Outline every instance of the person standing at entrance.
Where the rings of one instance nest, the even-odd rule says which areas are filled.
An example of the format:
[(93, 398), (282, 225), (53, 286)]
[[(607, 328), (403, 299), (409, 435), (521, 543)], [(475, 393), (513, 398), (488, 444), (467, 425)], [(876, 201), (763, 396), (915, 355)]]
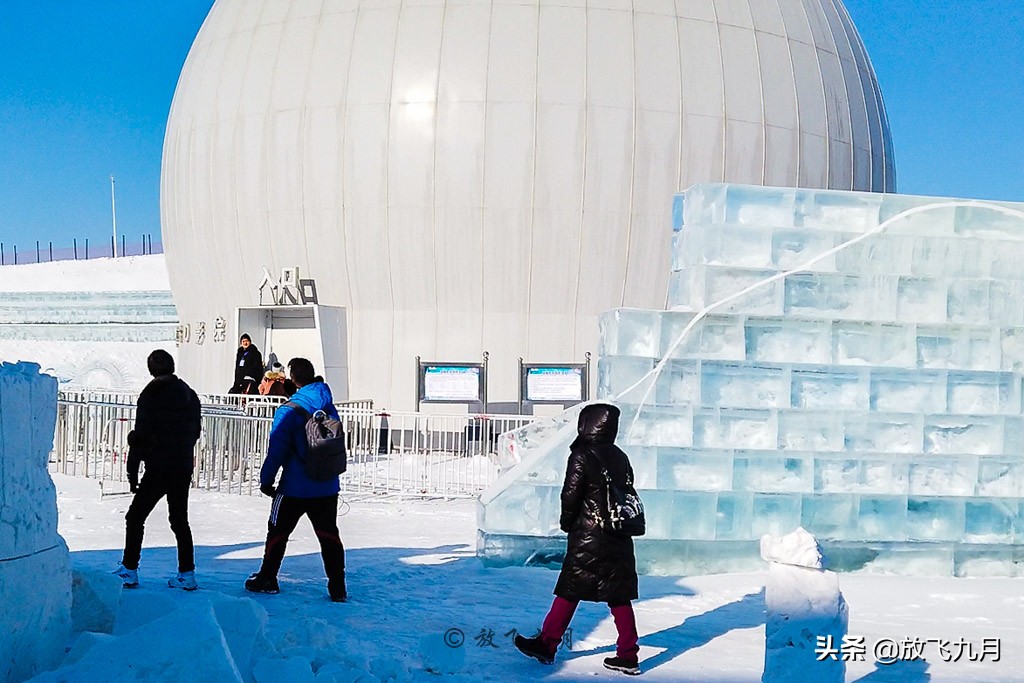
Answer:
[[(126, 466), (131, 492), (135, 494), (126, 516), (126, 537), (122, 561), (115, 573), (126, 587), (136, 587), (145, 521), (160, 499), (166, 495), (170, 526), (177, 542), (178, 575), (168, 581), (169, 586), (191, 591), (196, 589), (193, 540), (188, 520), (188, 495), (194, 467), (194, 447), (201, 432), (201, 406), (196, 393), (182, 380), (174, 374), (175, 367), (173, 357), (166, 351), (159, 349), (152, 352), (147, 359), (148, 369), (153, 378), (139, 395), (134, 430), (128, 435), (129, 451)], [(146, 463), (141, 483), (138, 478), (140, 462)]]
[(234, 383), (228, 393), (232, 394), (255, 394), (264, 372), (262, 355), (259, 350), (252, 342), (249, 334), (242, 334), (239, 341), (239, 346), (236, 352)]
[[(347, 598), (344, 549), (337, 524), (337, 513), (340, 488), (337, 475), (328, 481), (314, 481), (306, 472), (303, 464), (308, 450), (305, 422), (320, 410), (333, 419), (338, 419), (330, 389), (315, 373), (312, 363), (304, 358), (293, 358), (288, 364), (291, 379), (298, 389), (288, 402), (277, 408), (271, 430), (267, 455), (260, 474), (261, 491), (273, 499), (269, 520), (263, 560), (260, 569), (245, 581), (245, 588), (250, 592), (279, 594), (278, 575), (290, 535), (303, 515), (309, 518), (320, 544), (323, 563), (328, 581), (328, 595), (333, 602), (345, 602)], [(283, 470), (277, 488), (274, 484), (279, 470)]]
[(516, 635), (513, 643), (524, 654), (546, 664), (553, 664), (556, 651), (580, 601), (605, 602), (610, 608), (618, 634), (616, 656), (604, 659), (605, 668), (631, 675), (639, 675), (637, 628), (631, 602), (638, 598), (638, 582), (632, 537), (611, 534), (602, 527), (602, 519), (607, 517), (608, 484), (603, 475), (603, 469), (617, 485), (632, 485), (633, 473), (628, 457), (614, 443), (617, 432), (620, 410), (609, 404), (591, 404), (581, 410), (578, 425), (578, 436), (571, 445), (561, 499), (560, 528), (568, 534), (568, 545), (561, 571), (554, 590), (555, 598), (538, 636), (533, 638)]

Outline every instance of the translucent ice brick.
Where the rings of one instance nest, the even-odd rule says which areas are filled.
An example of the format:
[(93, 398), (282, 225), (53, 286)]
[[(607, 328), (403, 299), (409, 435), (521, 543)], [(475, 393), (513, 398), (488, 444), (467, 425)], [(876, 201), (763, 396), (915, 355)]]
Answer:
[(693, 414), (693, 445), (705, 448), (771, 449), (776, 441), (776, 421), (774, 412), (766, 410), (742, 410), (723, 409), (719, 410), (701, 410)]
[(867, 232), (877, 227), (880, 221), (881, 196), (869, 193), (839, 193), (827, 191), (810, 192), (803, 206), (803, 212), (800, 223), (804, 226), (817, 228), (823, 230), (846, 230), (860, 232)]
[(1011, 329), (1001, 330), (999, 334), (999, 344), (1001, 361), (1000, 364), (1000, 369), (1008, 371), (1020, 372), (1024, 371), (1024, 329)]
[(726, 195), (728, 186), (724, 184), (705, 184), (693, 186), (684, 193), (675, 195), (681, 197), (682, 225), (687, 226), (702, 224), (717, 224), (725, 222)]
[(710, 230), (703, 226), (699, 233), (702, 238), (695, 246), (699, 261), (706, 264), (732, 266), (764, 269), (771, 267), (772, 232), (762, 227), (734, 226), (712, 226)]
[(720, 313), (724, 312), (752, 315), (775, 315), (782, 312), (782, 280), (768, 281), (775, 271), (726, 268), (706, 266), (706, 275), (701, 303), (702, 307), (707, 307), (724, 301), (750, 288), (748, 292), (715, 310)]
[(732, 452), (728, 450), (702, 450), (696, 451), (692, 449), (659, 448), (657, 458), (657, 488), (662, 489), (700, 491), (723, 491), (732, 489), (732, 471), (733, 459)]
[(882, 414), (850, 415), (845, 422), (845, 447), (846, 451), (863, 452), (916, 453), (922, 452), (922, 424), (920, 418), (908, 415)]
[(744, 341), (743, 321), (733, 316), (725, 319), (709, 316), (696, 323), (677, 346), (676, 342), (688, 325), (693, 315), (688, 313), (666, 312), (662, 319), (662, 334), (660, 356), (669, 355), (669, 349), (675, 346), (670, 355), (674, 358), (690, 358), (736, 360), (743, 360), (745, 351)]
[(956, 414), (1021, 414), (1021, 388), (1020, 377), (1006, 373), (955, 373), (949, 373), (947, 393), (948, 412)]
[(816, 321), (782, 320), (774, 321), (753, 319), (746, 322), (745, 329), (745, 344), (747, 360), (769, 362), (785, 362), (797, 359), (803, 363), (830, 363), (832, 354), (831, 326), (827, 323)]
[(986, 321), (988, 325), (1019, 325), (1022, 321), (1022, 310), (1024, 310), (1024, 284), (1018, 280), (1013, 282), (993, 280), (989, 284), (989, 309)]
[(965, 454), (990, 455), (1003, 453), (1003, 421), (1000, 417), (980, 416), (932, 416), (927, 419), (924, 426), (924, 438), (925, 452), (939, 454)]
[(818, 274), (798, 274), (785, 277), (783, 310), (785, 314), (800, 317), (835, 318), (850, 320), (871, 320), (886, 321), (895, 319), (896, 305), (896, 278), (889, 276), (869, 276)]
[(921, 277), (941, 277), (984, 278), (989, 276), (993, 252), (989, 244), (944, 236), (942, 237), (919, 237), (914, 239), (912, 262), (913, 275)]
[(678, 539), (709, 540), (714, 538), (717, 524), (717, 512), (718, 506), (717, 493), (713, 492), (687, 491), (674, 491), (672, 499), (672, 509), (671, 538)]
[(942, 323), (946, 321), (947, 307), (947, 291), (944, 281), (931, 278), (915, 278), (901, 277), (898, 282), (897, 293), (896, 320), (903, 322), (936, 323)]
[(829, 411), (813, 411), (791, 410), (780, 412), (778, 418), (778, 432), (777, 447), (781, 450), (812, 451), (843, 451), (844, 435), (842, 418), (838, 413)]
[[(774, 231), (771, 237), (771, 261), (773, 266), (782, 271), (805, 267), (810, 262), (831, 249), (837, 244), (837, 236), (832, 233), (808, 230), (788, 229)], [(836, 255), (831, 255), (815, 262), (807, 269), (816, 272), (830, 272), (836, 270)]]
[[(654, 378), (648, 376), (655, 366), (655, 361), (651, 359), (614, 356), (600, 358), (598, 362), (598, 395), (602, 397), (616, 397), (625, 402), (638, 402), (649, 384)], [(642, 380), (641, 384), (627, 394), (622, 393)]]
[(718, 496), (718, 504), (716, 530), (715, 537), (720, 540), (745, 540), (751, 538), (752, 513), (752, 494), (747, 492), (720, 492)]
[(791, 407), (817, 410), (866, 410), (869, 405), (868, 383), (862, 373), (856, 371), (828, 368), (821, 369), (793, 370), (791, 382)]
[(910, 497), (908, 501), (907, 514), (907, 531), (909, 540), (928, 541), (959, 541), (964, 533), (964, 500), (960, 498), (930, 498)]
[[(947, 319), (952, 323), (972, 323), (989, 324), (989, 281), (983, 280), (952, 280), (949, 284), (947, 300)], [(1002, 324), (1017, 324), (1019, 320), (1019, 315), (1009, 321), (998, 321)]]
[[(906, 236), (895, 236), (883, 234), (869, 237), (859, 242), (848, 244), (835, 254), (835, 268), (838, 272), (856, 274), (875, 274), (912, 275), (913, 244), (912, 239)], [(837, 234), (836, 244), (843, 244), (858, 235), (851, 233)]]
[(976, 490), (976, 494), (980, 496), (1012, 497), (1024, 497), (1024, 459), (1008, 456), (984, 456), (978, 458), (978, 480)]
[(903, 325), (876, 323), (837, 322), (832, 325), (833, 354), (834, 362), (845, 365), (875, 365), (889, 367), (916, 368), (916, 338), (912, 327)]
[(1015, 531), (1020, 525), (1021, 521), (1019, 499), (976, 498), (965, 502), (965, 527), (963, 541), (971, 543), (1013, 543), (1015, 539)]
[(788, 370), (780, 366), (744, 363), (730, 363), (714, 361), (707, 361), (702, 364), (701, 377), (701, 395), (705, 405), (709, 405), (732, 408), (788, 407), (790, 398), (789, 375)]
[(672, 538), (672, 524), (673, 518), (676, 513), (673, 509), (673, 500), (674, 492), (670, 490), (638, 490), (638, 493), (645, 506), (646, 528), (645, 540), (667, 539)]
[(659, 406), (679, 406), (694, 405), (700, 403), (700, 376), (699, 365), (697, 361), (672, 361), (666, 362), (657, 381), (655, 399)]
[(860, 458), (822, 455), (814, 459), (814, 491), (818, 493), (856, 493), (905, 495), (908, 490), (908, 461), (903, 458), (888, 456), (872, 456)]
[(677, 193), (673, 196), (672, 205), (672, 225), (673, 231), (678, 231), (683, 227), (684, 213), (684, 203), (685, 195), (682, 193)]
[(752, 498), (752, 537), (757, 538), (765, 534), (784, 535), (795, 530), (800, 524), (801, 499), (800, 494), (783, 493), (775, 494), (759, 494), (755, 493)]
[(772, 451), (753, 452), (749, 451), (737, 451), (733, 460), (733, 490), (744, 491), (768, 493), (797, 492), (812, 492), (814, 472), (812, 459), (806, 454), (795, 454), (791, 457), (773, 455)]
[(857, 535), (858, 540), (869, 541), (906, 541), (907, 500), (906, 496), (867, 496), (861, 495), (859, 503), (859, 509)]
[(660, 312), (618, 308), (603, 314), (599, 320), (599, 330), (602, 342), (602, 355), (654, 358), (659, 357), (660, 337)]
[(843, 540), (856, 538), (857, 526), (858, 502), (856, 496), (849, 494), (818, 495), (810, 494), (802, 496), (801, 515), (801, 525), (818, 539), (826, 539)]
[(620, 420), (619, 442), (629, 445), (670, 447), (688, 447), (693, 445), (694, 432), (692, 415), (689, 408), (664, 409), (652, 408), (644, 408), (640, 413), (640, 418), (636, 421), (635, 431), (631, 431), (632, 419), (626, 420), (624, 414)]
[(997, 577), (1011, 577), (1019, 575), (1020, 557), (1012, 546), (999, 546), (968, 544), (959, 544), (955, 547), (954, 556), (954, 576), (962, 578)]
[(981, 206), (962, 207), (956, 207), (955, 230), (956, 234), (962, 237), (970, 237), (982, 239), (995, 239), (1024, 240), (1024, 219), (1014, 215), (1010, 215), (997, 209)]
[(796, 192), (794, 190), (732, 185), (727, 190), (725, 219), (727, 223), (746, 224), (764, 226), (782, 226), (793, 225)]
[(935, 456), (918, 459), (909, 464), (909, 494), (920, 496), (974, 496), (978, 477), (978, 465), (977, 458), (968, 456), (952, 457), (942, 457)]
[(913, 371), (880, 369), (871, 372), (870, 381), (870, 408), (875, 411), (937, 413), (945, 412), (946, 407), (946, 373), (924, 370)]

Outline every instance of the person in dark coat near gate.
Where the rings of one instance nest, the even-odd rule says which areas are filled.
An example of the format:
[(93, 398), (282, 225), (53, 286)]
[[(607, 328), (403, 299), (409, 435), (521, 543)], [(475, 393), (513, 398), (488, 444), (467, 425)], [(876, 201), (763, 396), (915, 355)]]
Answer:
[(602, 475), (602, 466), (606, 468), (613, 481), (632, 484), (633, 472), (627, 455), (614, 444), (618, 429), (619, 409), (609, 404), (592, 404), (583, 408), (579, 417), (577, 437), (571, 445), (561, 496), (560, 528), (568, 534), (567, 552), (554, 590), (555, 598), (538, 636), (531, 639), (517, 634), (514, 640), (516, 647), (526, 655), (547, 664), (553, 664), (556, 651), (580, 601), (602, 602), (609, 604), (618, 634), (616, 656), (603, 660), (606, 668), (632, 675), (641, 674), (638, 662), (638, 637), (631, 601), (638, 598), (638, 581), (632, 537), (610, 534), (602, 528), (601, 519), (607, 515), (607, 485)]
[[(115, 572), (126, 587), (138, 586), (138, 569), (146, 519), (162, 497), (166, 496), (169, 521), (177, 543), (178, 574), (167, 583), (170, 587), (196, 590), (193, 540), (188, 520), (188, 495), (194, 467), (194, 447), (201, 432), (201, 406), (196, 393), (182, 380), (176, 376), (173, 357), (166, 351), (159, 349), (152, 352), (147, 359), (148, 370), (154, 378), (139, 395), (134, 429), (128, 436), (129, 451), (126, 463), (127, 477), (134, 497), (126, 515), (126, 540), (121, 564)], [(140, 461), (145, 464), (142, 482), (138, 479)]]
[(228, 393), (232, 394), (256, 394), (264, 372), (262, 356), (258, 348), (252, 343), (249, 334), (242, 334), (239, 341), (239, 346), (236, 353), (234, 383)]

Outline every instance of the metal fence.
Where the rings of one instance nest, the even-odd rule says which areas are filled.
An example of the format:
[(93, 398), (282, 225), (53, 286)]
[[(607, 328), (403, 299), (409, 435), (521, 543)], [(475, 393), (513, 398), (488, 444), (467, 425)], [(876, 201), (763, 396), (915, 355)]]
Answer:
[[(455, 497), (475, 496), (495, 481), (498, 474), (498, 436), (534, 420), (533, 416), (485, 415), (449, 415), (374, 411), (372, 401), (351, 401), (336, 404), (348, 438), (348, 471), (341, 477), (342, 490), (349, 493)], [(274, 412), (283, 399), (272, 397), (202, 395), (202, 433), (195, 451), (194, 487), (251, 496), (259, 491), (259, 473), (265, 458)], [(124, 493), (129, 490), (124, 465), (127, 455), (127, 435), (134, 423), (136, 395), (110, 392), (61, 392), (51, 465), (57, 473), (99, 479), (105, 493)]]

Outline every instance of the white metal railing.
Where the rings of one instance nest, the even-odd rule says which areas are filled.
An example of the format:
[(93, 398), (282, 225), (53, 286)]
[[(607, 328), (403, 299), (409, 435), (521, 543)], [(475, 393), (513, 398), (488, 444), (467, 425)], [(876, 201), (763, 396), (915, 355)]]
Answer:
[[(533, 416), (505, 415), (451, 415), (373, 411), (371, 401), (355, 401), (336, 404), (350, 443), (348, 471), (341, 478), (342, 490), (351, 493), (389, 493), (424, 496), (459, 497), (476, 496), (495, 481), (499, 473), (498, 435), (534, 421)], [(56, 472), (99, 479), (105, 491), (120, 493), (128, 491), (125, 467), (128, 434), (134, 423), (135, 395), (91, 392), (61, 392), (51, 464)], [(276, 398), (203, 396), (202, 433), (195, 451), (194, 487), (248, 495), (259, 492), (259, 472), (265, 457), (274, 411), (282, 400)]]

